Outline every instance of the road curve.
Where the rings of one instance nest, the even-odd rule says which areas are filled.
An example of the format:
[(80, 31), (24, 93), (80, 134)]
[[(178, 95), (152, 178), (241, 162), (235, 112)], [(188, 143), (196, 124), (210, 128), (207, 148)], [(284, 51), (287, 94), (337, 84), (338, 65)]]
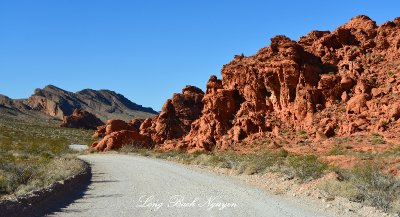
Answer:
[(56, 216), (81, 217), (92, 216), (98, 217), (149, 216), (243, 216), (300, 217), (325, 216), (327, 214), (310, 207), (306, 207), (278, 196), (269, 194), (263, 191), (228, 177), (220, 176), (205, 172), (196, 171), (177, 163), (131, 155), (103, 154), (94, 154), (79, 157), (91, 165), (93, 174), (92, 181), (83, 197), (57, 212), (48, 216)]

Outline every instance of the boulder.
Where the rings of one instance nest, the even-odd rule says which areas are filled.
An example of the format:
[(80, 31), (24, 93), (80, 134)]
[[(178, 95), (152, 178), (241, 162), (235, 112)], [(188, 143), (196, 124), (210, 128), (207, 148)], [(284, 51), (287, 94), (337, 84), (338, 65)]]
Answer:
[(135, 148), (151, 148), (153, 147), (153, 143), (150, 138), (135, 131), (121, 130), (122, 131), (113, 132), (110, 134), (104, 137), (101, 141), (97, 142), (94, 142), (91, 146), (92, 149), (99, 151), (104, 151), (115, 150), (119, 149), (123, 146), (128, 145), (126, 146), (131, 146)]

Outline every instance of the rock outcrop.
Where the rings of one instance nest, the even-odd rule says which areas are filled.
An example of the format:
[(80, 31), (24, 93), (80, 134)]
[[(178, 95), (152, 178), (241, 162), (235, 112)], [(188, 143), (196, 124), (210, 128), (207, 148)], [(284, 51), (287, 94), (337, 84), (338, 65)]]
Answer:
[(134, 131), (125, 130), (121, 130), (121, 131), (114, 132), (104, 137), (101, 141), (93, 143), (91, 147), (99, 151), (107, 151), (112, 150), (119, 149), (124, 145), (129, 145), (133, 147), (140, 148), (152, 148), (153, 146), (153, 141), (149, 138), (151, 137), (146, 136)]
[[(174, 94), (172, 98), (165, 103), (160, 114), (152, 118), (144, 119), (133, 119), (128, 123), (121, 120), (109, 120), (106, 126), (100, 126), (93, 137), (101, 137), (105, 136), (99, 143), (95, 143), (91, 146), (97, 150), (104, 150), (117, 149), (126, 144), (132, 144), (132, 141), (139, 142), (141, 147), (151, 147), (157, 144), (162, 144), (165, 142), (176, 139), (180, 139), (190, 131), (192, 122), (200, 117), (203, 106), (202, 99), (204, 94), (202, 90), (193, 86), (186, 86), (180, 94)], [(133, 139), (128, 139), (129, 135), (131, 135)], [(117, 133), (123, 131), (122, 134)], [(134, 146), (138, 146), (136, 143)]]
[(71, 116), (63, 116), (63, 123), (59, 126), (62, 127), (73, 128), (94, 129), (98, 129), (96, 128), (100, 126), (105, 124), (104, 123), (94, 115), (82, 109), (75, 109)]
[(96, 131), (94, 135), (92, 136), (95, 138), (100, 138), (110, 134), (114, 132), (125, 130), (130, 131), (139, 132), (139, 129), (142, 122), (143, 124), (144, 119), (132, 119), (131, 121), (127, 122), (126, 122), (122, 120), (114, 119), (116, 120), (108, 120), (106, 124), (102, 126), (98, 126)]
[(277, 36), (271, 39), (270, 46), (263, 48), (252, 56), (237, 56), (228, 64), (223, 66), (221, 73), (222, 79), (212, 76), (209, 80), (205, 95), (198, 88), (186, 87), (181, 94), (177, 94), (165, 103), (161, 113), (153, 118), (144, 120), (139, 129), (139, 134), (151, 138), (152, 144), (161, 149), (182, 149), (190, 152), (199, 151), (226, 150), (242, 150), (255, 141), (268, 139), (271, 148), (282, 146), (286, 149), (294, 152), (307, 150), (312, 153), (319, 152), (329, 143), (329, 138), (356, 135), (379, 133), (389, 141), (400, 141), (400, 17), (379, 26), (367, 16), (358, 16), (333, 31), (313, 31), (296, 42), (284, 36)]

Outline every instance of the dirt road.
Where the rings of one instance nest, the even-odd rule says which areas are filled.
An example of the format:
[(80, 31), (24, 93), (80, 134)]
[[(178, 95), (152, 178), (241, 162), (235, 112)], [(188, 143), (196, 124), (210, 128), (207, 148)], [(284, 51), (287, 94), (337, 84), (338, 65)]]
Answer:
[(193, 170), (177, 163), (131, 155), (101, 154), (94, 154), (79, 157), (91, 164), (93, 175), (92, 181), (83, 197), (64, 208), (59, 212), (51, 214), (50, 216), (94, 216), (98, 217), (141, 216), (258, 216), (284, 217), (291, 216), (295, 217), (328, 216), (323, 211), (315, 210), (315, 207), (306, 207), (282, 197), (270, 194), (256, 188), (246, 185), (241, 182), (228, 177), (218, 176), (210, 173)]

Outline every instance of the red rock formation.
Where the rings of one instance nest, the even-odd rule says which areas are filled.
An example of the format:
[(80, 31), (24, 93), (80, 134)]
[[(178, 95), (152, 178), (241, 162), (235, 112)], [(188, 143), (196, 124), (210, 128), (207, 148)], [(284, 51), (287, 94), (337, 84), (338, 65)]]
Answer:
[[(242, 141), (254, 134), (269, 132), (273, 129), (285, 128), (295, 132), (300, 130), (307, 131), (307, 136), (321, 140), (334, 136), (348, 135), (360, 131), (380, 131), (385, 130), (379, 122), (383, 122), (387, 126), (398, 127), (397, 117), (398, 107), (389, 108), (389, 104), (400, 105), (399, 93), (400, 47), (400, 32), (399, 19), (378, 26), (366, 16), (358, 16), (331, 33), (315, 31), (295, 42), (283, 36), (278, 36), (271, 39), (271, 46), (262, 49), (256, 54), (250, 57), (236, 56), (232, 62), (222, 68), (222, 80), (215, 86), (210, 80), (204, 100), (203, 114), (193, 125), (191, 131), (180, 144), (191, 150), (205, 150), (222, 149), (240, 145)], [(220, 110), (230, 111), (225, 114)], [(361, 119), (356, 115), (362, 115)], [(324, 121), (325, 117), (331, 117)], [(391, 81), (388, 85), (387, 80)]]
[(122, 130), (120, 131), (114, 132), (104, 137), (101, 141), (93, 143), (91, 147), (96, 150), (100, 151), (104, 151), (115, 150), (120, 148), (124, 145), (129, 145), (133, 147), (140, 148), (150, 148), (153, 146), (153, 142), (150, 138), (135, 131)]
[(63, 127), (74, 128), (95, 129), (99, 126), (104, 124), (103, 122), (94, 115), (82, 109), (75, 109), (71, 116), (63, 116), (63, 123), (59, 126)]
[(167, 100), (162, 109), (161, 113), (157, 116), (151, 119), (146, 119), (143, 123), (140, 128), (142, 133), (151, 137), (156, 144), (161, 144), (168, 140), (172, 140), (181, 138), (189, 132), (191, 127), (192, 122), (200, 117), (203, 106), (201, 99), (202, 100), (204, 94), (202, 90), (196, 87), (192, 86), (187, 86), (183, 89), (181, 94), (174, 94), (172, 99)]
[[(362, 136), (380, 133), (387, 142), (378, 150), (386, 150), (390, 145), (400, 140), (400, 18), (379, 26), (366, 16), (357, 16), (348, 23), (331, 32), (327, 31), (313, 31), (296, 42), (284, 36), (277, 36), (271, 39), (271, 45), (262, 49), (253, 56), (237, 56), (221, 70), (222, 80), (212, 75), (207, 85), (206, 94), (194, 87), (186, 87), (181, 94), (177, 94), (165, 103), (161, 113), (155, 117), (144, 120), (139, 129), (141, 135), (146, 136), (161, 149), (183, 149), (188, 151), (243, 150), (252, 142), (270, 140), (266, 147), (274, 148), (281, 147), (296, 153), (302, 152), (321, 153), (332, 147), (334, 143), (330, 138), (357, 135)], [(356, 146), (361, 150), (365, 147), (375, 149), (367, 139), (357, 141), (348, 147)]]
[[(135, 134), (131, 134), (123, 133), (129, 135), (134, 135), (134, 137), (139, 139), (139, 142), (147, 141), (147, 138), (152, 138), (145, 147), (150, 147), (154, 144), (162, 144), (167, 141), (181, 138), (189, 132), (192, 122), (200, 117), (203, 106), (201, 101), (204, 94), (202, 90), (193, 86), (187, 86), (183, 89), (181, 94), (174, 94), (172, 98), (168, 100), (164, 105), (161, 113), (153, 118), (149, 118), (144, 120), (134, 119), (129, 123), (119, 120), (112, 120), (108, 121), (106, 127), (99, 127), (94, 136), (99, 137), (105, 136), (101, 142), (93, 144), (92, 148), (99, 150), (104, 150), (117, 149), (123, 145), (127, 144), (133, 141), (115, 133), (124, 130), (135, 132)], [(119, 136), (124, 139), (117, 138), (113, 139), (113, 137)]]
[(108, 120), (106, 124), (106, 125), (101, 126), (97, 127), (97, 130), (93, 136), (95, 138), (100, 138), (110, 134), (114, 132), (116, 132), (124, 130), (139, 132), (139, 130), (141, 123), (145, 120), (143, 119), (133, 119), (128, 123), (122, 120)]

